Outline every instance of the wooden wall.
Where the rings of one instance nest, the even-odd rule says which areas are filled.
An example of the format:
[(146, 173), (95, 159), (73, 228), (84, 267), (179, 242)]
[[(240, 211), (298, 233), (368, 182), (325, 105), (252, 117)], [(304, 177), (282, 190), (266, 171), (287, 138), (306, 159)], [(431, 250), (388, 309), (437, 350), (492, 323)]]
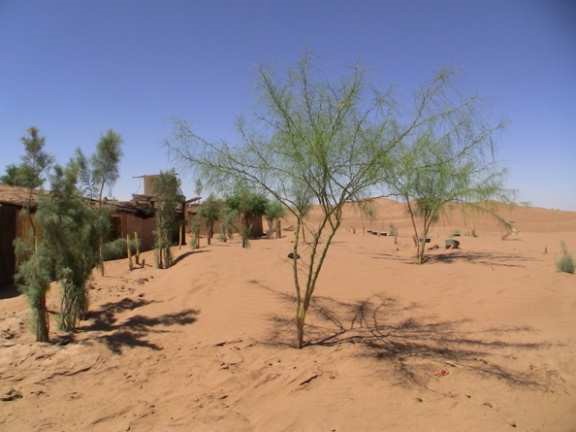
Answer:
[(111, 218), (119, 220), (118, 227), (119, 225), (119, 236), (125, 239), (128, 234), (133, 238), (134, 233), (137, 233), (141, 243), (141, 250), (151, 250), (154, 246), (154, 237), (155, 221), (154, 217), (143, 218), (131, 213), (124, 213), (116, 212)]
[(19, 208), (15, 206), (2, 204), (0, 207), (0, 286), (11, 284), (16, 270), (15, 265), (16, 262), (13, 243), (16, 237), (17, 229), (17, 223)]

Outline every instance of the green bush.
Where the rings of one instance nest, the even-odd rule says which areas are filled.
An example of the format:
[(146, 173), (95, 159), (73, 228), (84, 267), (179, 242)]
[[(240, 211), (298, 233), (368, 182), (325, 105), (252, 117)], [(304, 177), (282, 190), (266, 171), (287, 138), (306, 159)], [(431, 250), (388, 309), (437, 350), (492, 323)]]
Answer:
[(574, 274), (576, 268), (573, 257), (568, 251), (565, 244), (562, 242), (562, 256), (557, 260), (556, 265), (558, 271), (566, 273)]
[[(121, 238), (108, 242), (103, 245), (102, 254), (104, 260), (112, 260), (124, 258), (127, 258), (127, 250), (126, 239)], [(130, 241), (130, 247), (133, 254), (136, 254), (137, 248), (140, 242), (132, 239)]]

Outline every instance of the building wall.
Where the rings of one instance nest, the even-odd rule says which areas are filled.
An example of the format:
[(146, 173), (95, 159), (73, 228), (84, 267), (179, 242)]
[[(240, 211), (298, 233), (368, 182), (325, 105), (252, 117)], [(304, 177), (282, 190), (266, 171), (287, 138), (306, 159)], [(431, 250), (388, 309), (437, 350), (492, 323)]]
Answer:
[(11, 284), (16, 270), (15, 266), (16, 262), (13, 244), (16, 237), (17, 229), (17, 223), (19, 208), (15, 206), (2, 204), (0, 207), (0, 286)]
[(151, 250), (154, 246), (154, 237), (155, 221), (154, 217), (149, 217), (145, 218), (131, 213), (117, 212), (112, 215), (114, 231), (114, 235), (125, 239), (129, 234), (131, 238), (137, 233), (141, 243), (141, 250)]

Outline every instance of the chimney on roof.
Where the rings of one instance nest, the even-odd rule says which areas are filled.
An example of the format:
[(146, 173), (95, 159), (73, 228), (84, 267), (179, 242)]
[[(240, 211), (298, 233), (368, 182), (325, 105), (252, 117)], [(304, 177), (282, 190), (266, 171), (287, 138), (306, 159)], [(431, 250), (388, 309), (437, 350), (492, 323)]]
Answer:
[(158, 175), (145, 175), (144, 177), (143, 175), (144, 183), (144, 195), (155, 196), (156, 194), (156, 181), (158, 177)]

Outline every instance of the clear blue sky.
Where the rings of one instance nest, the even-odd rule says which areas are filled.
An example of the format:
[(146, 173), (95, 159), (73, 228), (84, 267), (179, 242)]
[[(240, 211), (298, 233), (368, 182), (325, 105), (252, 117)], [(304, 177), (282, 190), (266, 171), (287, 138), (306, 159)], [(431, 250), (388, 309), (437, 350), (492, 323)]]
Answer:
[(507, 129), (498, 136), (499, 158), (509, 169), (509, 185), (520, 190), (520, 198), (541, 206), (576, 210), (576, 1), (564, 0), (470, 0), (359, 1), (341, 0), (311, 1), (190, 1), (102, 0), (94, 1), (0, 0), (0, 171), (6, 164), (17, 162), (22, 152), (20, 138), (28, 126), (37, 126), (46, 137), (48, 150), (64, 163), (78, 146), (91, 153), (100, 135), (110, 127), (121, 133), (125, 141), (121, 176), (113, 195), (123, 198), (138, 190), (138, 182), (131, 177), (171, 167), (162, 143), (170, 134), (172, 117), (186, 119), (205, 137), (232, 140), (237, 116), (253, 113), (257, 102), (256, 71), (261, 63), (281, 72), (307, 52), (314, 54), (315, 67), (331, 78), (347, 73), (352, 65), (362, 65), (368, 82), (383, 89), (392, 85), (401, 93), (416, 88), (442, 67), (452, 67), (460, 74), (456, 85), (463, 94), (481, 96), (490, 117), (507, 120)]

